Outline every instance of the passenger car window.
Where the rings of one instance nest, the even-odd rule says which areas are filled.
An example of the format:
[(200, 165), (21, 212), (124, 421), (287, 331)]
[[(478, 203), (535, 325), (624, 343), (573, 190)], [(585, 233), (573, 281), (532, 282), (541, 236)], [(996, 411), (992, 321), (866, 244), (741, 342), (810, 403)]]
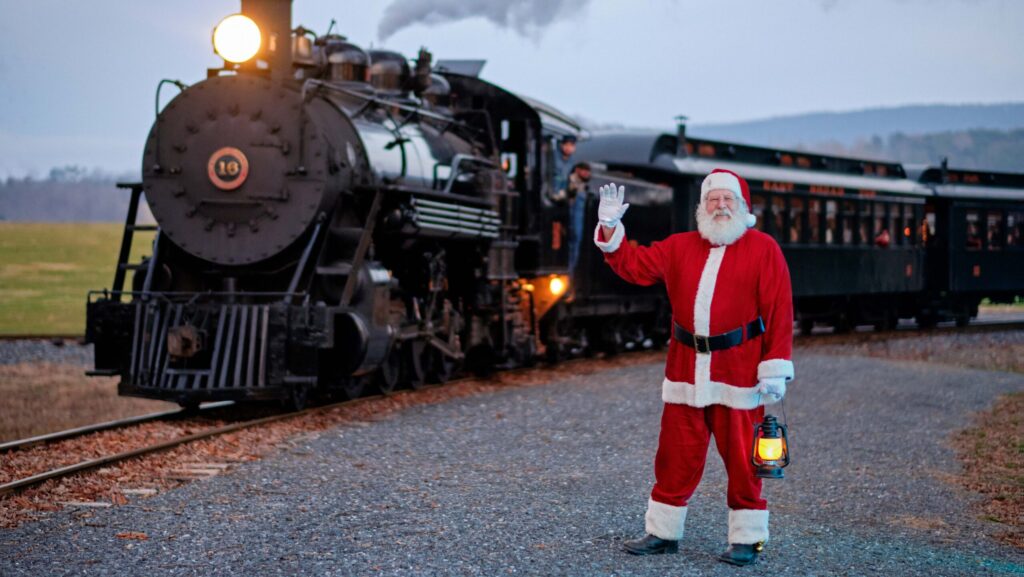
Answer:
[(825, 202), (825, 216), (826, 220), (825, 231), (825, 244), (835, 244), (838, 240), (838, 232), (837, 219), (838, 205), (837, 201), (829, 200)]
[(784, 220), (786, 199), (780, 196), (771, 196), (772, 216), (772, 233), (775, 238), (783, 243), (787, 237)]
[(857, 217), (856, 206), (853, 201), (843, 201), (842, 207), (843, 211), (843, 243), (848, 245), (856, 243), (857, 225)]
[(789, 197), (789, 225), (788, 242), (793, 243), (800, 243), (803, 239), (803, 225), (804, 199), (795, 197)]
[(808, 241), (813, 244), (821, 243), (820, 231), (821, 221), (821, 203), (820, 199), (810, 198), (807, 203), (808, 211)]
[(966, 212), (966, 248), (969, 250), (980, 250), (982, 246), (979, 211), (975, 210), (970, 210)]
[(870, 229), (872, 225), (872, 207), (873, 203), (865, 201), (859, 202), (860, 208), (860, 216), (858, 225), (860, 242), (864, 244), (869, 244), (869, 240), (873, 237)]
[(1006, 245), (1009, 247), (1020, 247), (1024, 246), (1024, 217), (1024, 213), (1018, 212), (1009, 212), (1007, 219), (1007, 240)]
[(1002, 250), (1004, 239), (1003, 236), (1003, 221), (1004, 213), (1001, 211), (990, 211), (987, 213), (986, 226), (986, 245), (989, 250)]

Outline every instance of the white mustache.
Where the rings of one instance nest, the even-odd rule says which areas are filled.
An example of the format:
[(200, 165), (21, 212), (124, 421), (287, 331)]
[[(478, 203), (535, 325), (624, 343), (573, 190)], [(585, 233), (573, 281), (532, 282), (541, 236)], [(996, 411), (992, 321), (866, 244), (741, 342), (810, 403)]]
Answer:
[(727, 208), (719, 208), (721, 209), (716, 209), (713, 215), (714, 217), (723, 216), (732, 217), (732, 211)]

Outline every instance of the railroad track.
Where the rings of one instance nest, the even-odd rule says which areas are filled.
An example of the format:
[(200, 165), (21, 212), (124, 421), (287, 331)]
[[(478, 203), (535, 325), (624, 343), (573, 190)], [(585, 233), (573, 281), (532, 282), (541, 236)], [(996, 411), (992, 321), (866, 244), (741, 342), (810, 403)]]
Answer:
[[(444, 386), (439, 384), (426, 386), (416, 390), (404, 390), (386, 395), (374, 395), (311, 408), (243, 421), (209, 429), (162, 442), (53, 469), (0, 485), (0, 497), (13, 494), (51, 479), (55, 479), (166, 450), (195, 441), (214, 437), (238, 430), (327, 411), (338, 407), (366, 403), (389, 396), (393, 397), (415, 393), (420, 390)], [(185, 411), (169, 411), (79, 428), (43, 436), (6, 443), (2, 446), (5, 452), (14, 451), (41, 444), (53, 443), (93, 432), (129, 427), (142, 423), (181, 417)], [(206, 404), (203, 410), (211, 410), (227, 406), (231, 402)], [(465, 379), (453, 379), (448, 383), (455, 383)]]
[(235, 404), (232, 400), (203, 404), (197, 411), (189, 411), (185, 409), (181, 409), (154, 413), (80, 427), (0, 444), (0, 453), (24, 449), (34, 446), (57, 442), (97, 432), (116, 429), (148, 422), (176, 419), (203, 413)]
[(953, 333), (964, 333), (962, 334), (993, 332), (1024, 329), (1024, 319), (1015, 320), (988, 320), (974, 321), (965, 327), (956, 327), (954, 323), (941, 323), (935, 327), (927, 329), (922, 329), (912, 322), (899, 325), (893, 330), (879, 332), (867, 326), (847, 332), (839, 333), (834, 332), (830, 329), (818, 329), (810, 335), (803, 335), (795, 333), (796, 344), (804, 344), (835, 341), (839, 342), (846, 341), (860, 342), (895, 337), (901, 338)]

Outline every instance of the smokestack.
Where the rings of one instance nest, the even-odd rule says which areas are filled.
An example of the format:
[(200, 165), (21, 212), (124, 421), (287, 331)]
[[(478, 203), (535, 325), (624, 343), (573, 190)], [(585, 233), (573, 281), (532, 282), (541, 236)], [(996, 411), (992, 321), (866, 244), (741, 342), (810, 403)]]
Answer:
[(256, 59), (265, 61), (269, 65), (272, 79), (281, 80), (292, 78), (293, 74), (292, 67), (291, 16), (292, 0), (241, 0), (241, 12), (252, 19), (259, 26), (261, 33), (261, 46)]
[(675, 117), (677, 125), (678, 155), (681, 156), (687, 156), (686, 145), (686, 124), (688, 117), (684, 115), (679, 115)]

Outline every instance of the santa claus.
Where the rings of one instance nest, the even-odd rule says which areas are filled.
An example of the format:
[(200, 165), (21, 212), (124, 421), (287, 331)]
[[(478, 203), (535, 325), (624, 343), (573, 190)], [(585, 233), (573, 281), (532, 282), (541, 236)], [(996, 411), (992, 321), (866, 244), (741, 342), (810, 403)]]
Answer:
[(698, 231), (675, 234), (646, 248), (627, 241), (621, 219), (629, 205), (624, 203), (624, 188), (611, 184), (600, 187), (599, 222), (594, 239), (611, 268), (626, 281), (641, 285), (665, 282), (672, 310), (673, 332), (662, 387), (664, 405), (658, 448), (654, 466), (656, 480), (648, 502), (645, 537), (624, 543), (626, 551), (640, 555), (677, 552), (683, 534), (688, 502), (702, 476), (711, 435), (728, 472), (728, 549), (718, 558), (736, 565), (752, 565), (769, 537), (767, 502), (761, 497), (761, 480), (755, 476), (750, 454), (754, 424), (763, 419), (765, 404), (781, 400), (794, 373), (791, 359), (793, 320), (791, 285), (788, 269), (780, 248), (770, 236), (751, 228), (755, 224), (747, 182), (733, 171), (715, 170), (704, 179), (696, 212)]

